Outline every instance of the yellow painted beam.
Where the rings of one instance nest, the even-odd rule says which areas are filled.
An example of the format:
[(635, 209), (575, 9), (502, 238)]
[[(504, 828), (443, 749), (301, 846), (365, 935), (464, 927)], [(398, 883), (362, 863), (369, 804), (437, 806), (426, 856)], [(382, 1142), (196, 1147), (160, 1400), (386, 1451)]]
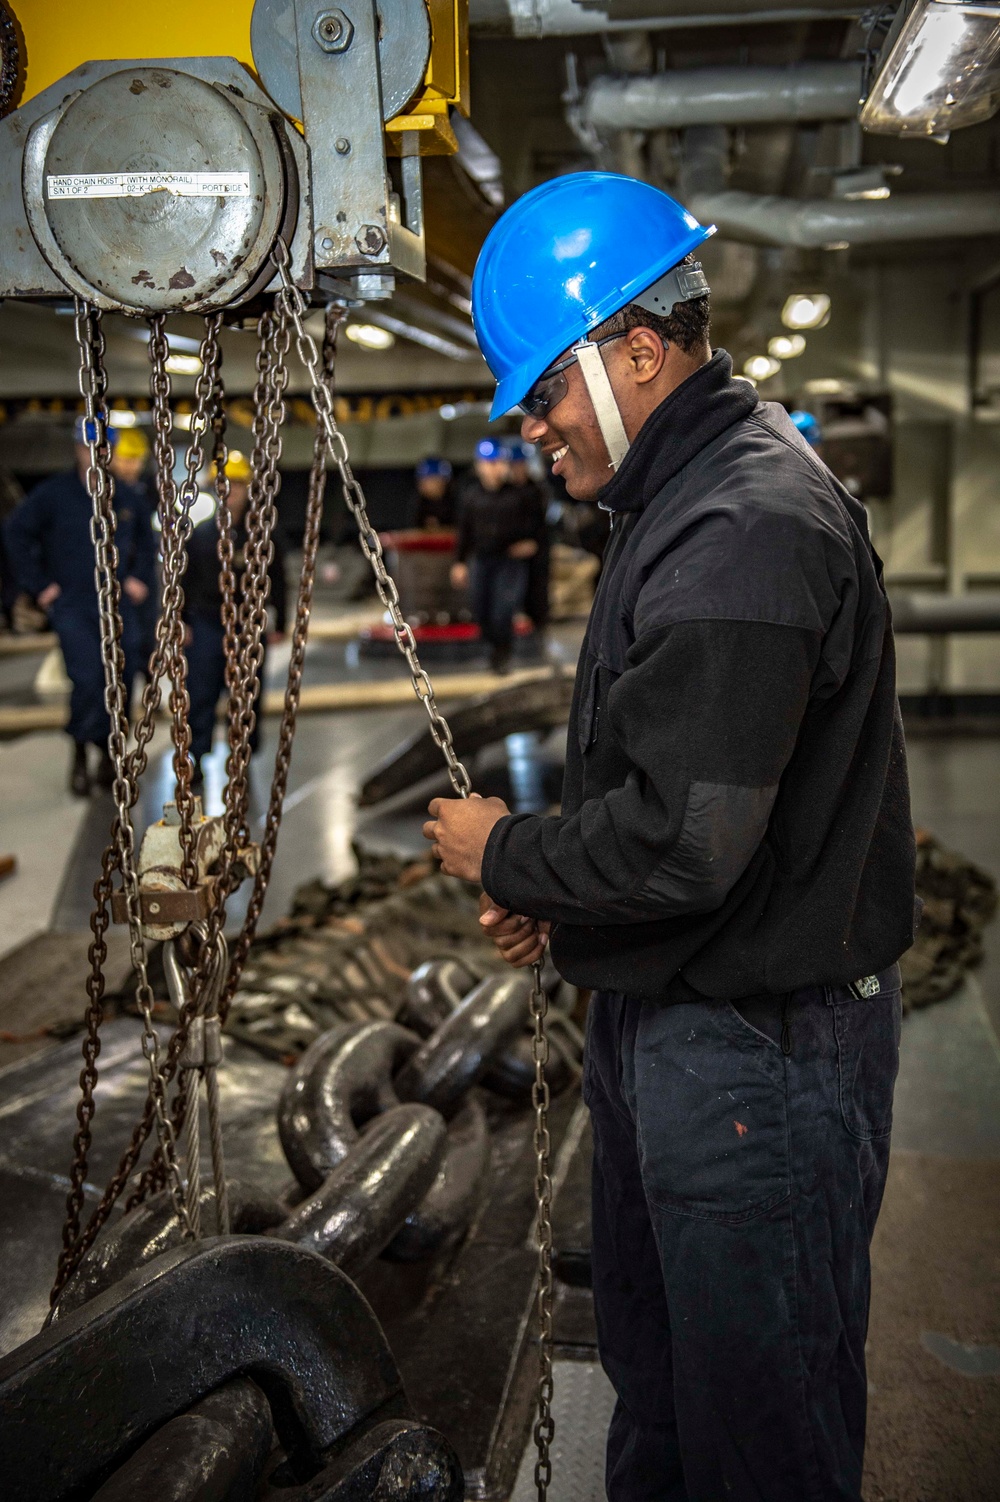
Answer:
[(26, 43), (26, 84), (20, 103), (27, 101), (83, 63), (95, 60), (130, 60), (150, 58), (231, 56), (252, 69), (250, 22), (254, 0), (171, 0), (167, 5), (139, 5), (133, 0), (103, 0), (98, 10), (80, 6), (79, 0), (15, 0), (14, 9)]

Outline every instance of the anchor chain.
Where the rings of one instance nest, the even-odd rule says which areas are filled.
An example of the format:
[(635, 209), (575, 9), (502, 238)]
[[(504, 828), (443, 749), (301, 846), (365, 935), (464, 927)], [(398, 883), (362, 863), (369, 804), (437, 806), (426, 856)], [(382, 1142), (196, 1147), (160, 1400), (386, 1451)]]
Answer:
[[(306, 303), (292, 279), (288, 248), (279, 235), (272, 254), (282, 286), (277, 299), (283, 303), (295, 331), (297, 353), (308, 374), (318, 426), (322, 428), (328, 451), (340, 477), (344, 500), (357, 525), (360, 545), (373, 573), (379, 597), (391, 620), (397, 647), (407, 663), (414, 691), (427, 713), (431, 734), (443, 756), (453, 789), (460, 798), (468, 798), (472, 791), (471, 777), (456, 753), (449, 724), (438, 706), (430, 678), (420, 663), (414, 634), (403, 614), (397, 588), (386, 567), (381, 541), (369, 519), (365, 495), (351, 468), (347, 443), (336, 422), (331, 387), (321, 379), (317, 346), (305, 327)], [(553, 1384), (551, 1351), (552, 1331), (552, 1286), (548, 1106), (549, 1094), (544, 1072), (548, 1049), (544, 1026), (547, 1003), (542, 985), (540, 963), (533, 965), (532, 1014), (535, 1024), (533, 1051), (536, 1073), (532, 1099), (535, 1112), (536, 1192), (536, 1233), (539, 1262), (539, 1370), (537, 1398), (535, 1486), (539, 1502), (545, 1502), (551, 1478), (550, 1448), (555, 1430), (551, 1410)]]

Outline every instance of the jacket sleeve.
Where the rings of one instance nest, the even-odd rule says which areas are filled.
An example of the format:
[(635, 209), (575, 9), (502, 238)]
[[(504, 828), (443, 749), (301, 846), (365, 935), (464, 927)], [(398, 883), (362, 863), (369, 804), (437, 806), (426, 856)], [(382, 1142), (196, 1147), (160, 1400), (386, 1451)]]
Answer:
[(46, 564), (44, 538), (51, 521), (48, 493), (43, 488), (38, 488), (28, 495), (13, 512), (5, 524), (4, 535), (16, 586), (36, 598), (49, 584), (55, 582)]
[[(819, 631), (761, 621), (713, 619), (680, 621), (649, 630), (630, 649), (626, 668), (607, 692), (607, 724), (596, 723), (589, 732), (592, 749), (597, 737), (615, 736), (626, 768), (621, 785), (567, 817), (507, 816), (491, 832), (483, 864), (483, 885), (492, 898), (510, 910), (567, 924), (632, 923), (713, 910), (721, 905), (755, 854), (765, 834), (783, 770), (792, 753), (808, 701), (822, 641)], [(583, 692), (597, 694), (599, 666)]]

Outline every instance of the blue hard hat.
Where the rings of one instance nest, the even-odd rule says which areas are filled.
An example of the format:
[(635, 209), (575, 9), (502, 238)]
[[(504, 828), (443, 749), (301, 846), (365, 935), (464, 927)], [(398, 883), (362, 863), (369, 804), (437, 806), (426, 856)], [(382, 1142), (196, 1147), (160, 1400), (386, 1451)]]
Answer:
[[(79, 416), (76, 421), (74, 429), (74, 439), (77, 444), (86, 444), (97, 439), (96, 424), (93, 420), (89, 420), (84, 416)], [(109, 424), (105, 430), (109, 445), (113, 450), (118, 440), (118, 430)]]
[(526, 462), (532, 459), (537, 451), (535, 445), (518, 438), (509, 441), (510, 458), (515, 462)]
[(604, 171), (566, 174), (540, 185), (515, 202), (493, 226), (480, 252), (473, 278), (473, 319), (480, 347), (498, 383), (491, 416), (495, 418), (515, 406), (557, 356), (648, 288), (714, 233), (714, 227), (703, 227), (674, 199), (641, 181)]
[(490, 437), (483, 437), (476, 443), (475, 454), (476, 459), (493, 460), (507, 460), (511, 457), (508, 445), (502, 439)]
[(432, 456), (426, 456), (417, 463), (415, 473), (418, 478), (435, 477), (451, 478), (452, 473), (452, 466), (448, 460), (440, 457)]
[(804, 410), (799, 409), (789, 412), (790, 419), (808, 444), (815, 447), (822, 440), (822, 433), (819, 421), (813, 414)]

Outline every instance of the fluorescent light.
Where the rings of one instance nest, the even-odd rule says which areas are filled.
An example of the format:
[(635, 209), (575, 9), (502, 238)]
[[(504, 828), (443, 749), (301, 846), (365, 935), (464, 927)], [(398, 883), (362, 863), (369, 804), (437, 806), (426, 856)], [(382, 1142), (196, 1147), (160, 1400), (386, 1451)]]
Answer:
[(777, 336), (770, 339), (768, 345), (768, 354), (779, 360), (785, 360), (798, 357), (803, 353), (806, 347), (806, 340), (800, 333), (782, 336)]
[(166, 372), (177, 375), (199, 375), (202, 370), (202, 361), (197, 355), (180, 353), (170, 353), (166, 359), (165, 364)]
[(835, 378), (816, 378), (806, 382), (804, 388), (807, 393), (817, 395), (836, 395), (844, 393), (846, 389), (844, 382)]
[(127, 410), (112, 410), (109, 414), (109, 423), (112, 427), (119, 428), (130, 428), (137, 425), (138, 418), (135, 412)]
[(864, 129), (876, 133), (946, 138), (950, 130), (978, 123), (992, 116), (1000, 103), (1000, 4), (995, 0), (972, 4), (957, 0), (917, 0), (879, 71), (859, 118)]
[(783, 324), (788, 328), (796, 330), (824, 327), (829, 320), (831, 304), (830, 297), (823, 292), (813, 294), (791, 294), (783, 306), (781, 317)]
[(439, 414), (442, 419), (446, 421), (451, 421), (457, 418), (458, 414), (458, 409), (454, 404), (446, 403), (439, 408)]
[(743, 369), (745, 375), (757, 381), (764, 381), (776, 375), (781, 369), (780, 361), (764, 354), (749, 358), (744, 364)]
[(348, 324), (345, 331), (348, 338), (361, 348), (373, 351), (380, 351), (390, 349), (395, 344), (395, 335), (390, 331), (372, 324)]
[(898, 175), (898, 170), (880, 164), (875, 166), (851, 168), (835, 174), (832, 180), (832, 193), (834, 197), (848, 201), (873, 200), (886, 200), (892, 195), (887, 179), (888, 174)]

